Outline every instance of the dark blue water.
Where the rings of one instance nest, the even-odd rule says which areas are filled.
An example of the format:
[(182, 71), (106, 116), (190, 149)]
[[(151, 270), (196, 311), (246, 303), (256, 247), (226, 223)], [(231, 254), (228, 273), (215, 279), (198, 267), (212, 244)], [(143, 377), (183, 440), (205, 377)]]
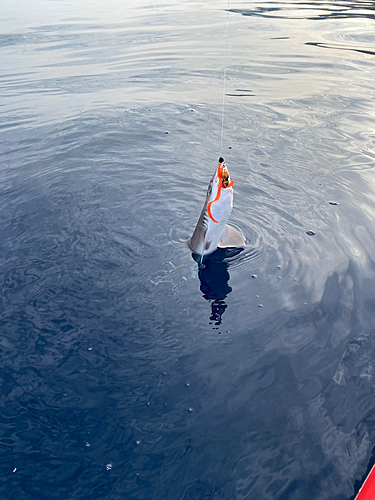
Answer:
[[(146, 2), (39, 0), (32, 2), (3, 0), (0, 27), (0, 251), (1, 273), (0, 322), (0, 497), (5, 500), (147, 499), (164, 500), (350, 500), (372, 462), (375, 443), (375, 133), (375, 40), (373, 3), (231, 2), (227, 13), (227, 2)], [(201, 211), (206, 189), (221, 152), (235, 181), (235, 203), (230, 222), (246, 237), (247, 248), (237, 255), (215, 254), (200, 271), (186, 245)], [(227, 69), (223, 152), (220, 151), (223, 78), (227, 41)]]

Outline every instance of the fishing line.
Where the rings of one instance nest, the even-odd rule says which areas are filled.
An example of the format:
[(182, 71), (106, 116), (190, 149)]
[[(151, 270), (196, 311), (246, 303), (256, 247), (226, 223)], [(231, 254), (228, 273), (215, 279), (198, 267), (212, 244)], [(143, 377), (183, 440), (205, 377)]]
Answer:
[(221, 137), (220, 154), (222, 157), (223, 142), (224, 128), (225, 106), (226, 84), (227, 61), (227, 55), (228, 37), (229, 15), (229, 6), (230, 0), (228, 0), (227, 9), (226, 27), (225, 40), (225, 47), (224, 64), (223, 87), (222, 111)]

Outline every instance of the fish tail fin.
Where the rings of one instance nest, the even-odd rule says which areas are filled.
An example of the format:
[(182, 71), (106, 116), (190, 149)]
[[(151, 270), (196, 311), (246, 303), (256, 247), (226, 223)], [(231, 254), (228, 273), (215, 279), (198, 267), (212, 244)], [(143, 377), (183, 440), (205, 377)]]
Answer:
[(235, 248), (244, 247), (247, 245), (242, 237), (235, 229), (228, 225), (226, 225), (226, 227), (220, 240), (218, 247), (221, 248)]

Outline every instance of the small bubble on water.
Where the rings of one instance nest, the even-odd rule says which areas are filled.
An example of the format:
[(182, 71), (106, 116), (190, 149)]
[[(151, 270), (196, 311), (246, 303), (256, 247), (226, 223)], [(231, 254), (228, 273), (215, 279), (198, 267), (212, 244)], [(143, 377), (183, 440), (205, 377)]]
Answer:
[(312, 230), (308, 230), (307, 232), (306, 230), (306, 234), (310, 236), (314, 236), (316, 233), (316, 232)]
[(107, 465), (106, 463), (106, 470), (108, 471), (112, 469), (113, 465), (112, 463), (108, 463)]

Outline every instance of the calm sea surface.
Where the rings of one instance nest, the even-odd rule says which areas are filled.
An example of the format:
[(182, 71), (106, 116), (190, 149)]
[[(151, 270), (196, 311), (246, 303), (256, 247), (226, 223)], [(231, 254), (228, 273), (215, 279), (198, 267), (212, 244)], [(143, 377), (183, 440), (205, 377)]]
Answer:
[[(1, 0), (0, 31), (0, 463), (2, 500), (351, 500), (374, 460), (375, 424), (375, 5), (368, 1), (287, 2), (228, 1), (146, 0)], [(235, 184), (235, 203), (230, 222), (245, 236), (247, 248), (238, 255), (215, 254), (200, 271), (185, 244), (196, 224), (219, 154), (223, 154)], [(220, 150), (224, 68), (226, 67), (224, 142)]]

